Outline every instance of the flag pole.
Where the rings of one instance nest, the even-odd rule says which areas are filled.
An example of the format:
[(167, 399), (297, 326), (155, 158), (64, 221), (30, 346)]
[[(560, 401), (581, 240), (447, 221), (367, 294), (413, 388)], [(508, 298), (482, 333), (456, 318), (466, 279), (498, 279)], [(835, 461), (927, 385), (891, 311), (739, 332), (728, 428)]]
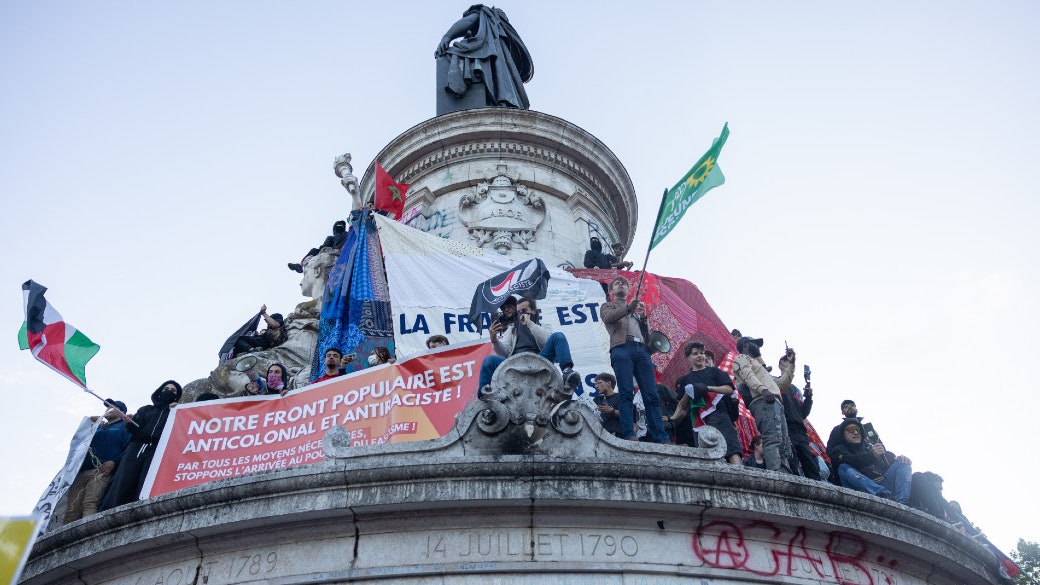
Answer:
[[(91, 390), (83, 386), (84, 391), (99, 399), (103, 404), (110, 408), (120, 409), (117, 406), (108, 400), (103, 398)], [(136, 422), (131, 419), (127, 420), (127, 413), (123, 413), (123, 420), (128, 422), (136, 427), (141, 428)]]
[(638, 283), (634, 300), (638, 300), (648, 263), (649, 256), (653, 247), (653, 242), (661, 216), (663, 212), (665, 202), (667, 198), (668, 190), (667, 187), (663, 193), (661, 202), (654, 225), (654, 230), (651, 235), (651, 238), (645, 258), (643, 266)]

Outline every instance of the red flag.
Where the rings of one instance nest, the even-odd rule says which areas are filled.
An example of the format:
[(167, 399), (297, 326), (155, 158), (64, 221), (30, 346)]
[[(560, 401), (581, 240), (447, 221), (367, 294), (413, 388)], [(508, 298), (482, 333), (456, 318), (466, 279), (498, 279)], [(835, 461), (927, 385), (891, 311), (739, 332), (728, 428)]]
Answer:
[(381, 165), (377, 161), (376, 166), (376, 180), (374, 204), (375, 209), (387, 211), (396, 219), (400, 219), (403, 215), (406, 193), (410, 185), (395, 182)]

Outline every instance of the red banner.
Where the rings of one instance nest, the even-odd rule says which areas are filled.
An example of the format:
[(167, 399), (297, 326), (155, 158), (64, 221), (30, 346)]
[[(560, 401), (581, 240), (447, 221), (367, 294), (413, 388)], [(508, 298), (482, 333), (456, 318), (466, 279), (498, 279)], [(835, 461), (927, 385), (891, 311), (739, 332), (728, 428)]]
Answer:
[(475, 397), (482, 359), (493, 351), (490, 342), (446, 347), (438, 351), (329, 380), (282, 397), (272, 396), (228, 399), (176, 406), (168, 423), (141, 494), (150, 497), (220, 479), (323, 461), (322, 440), (327, 430), (337, 424), (350, 432), (352, 445), (373, 445), (433, 439), (444, 435), (453, 427), (455, 416)]

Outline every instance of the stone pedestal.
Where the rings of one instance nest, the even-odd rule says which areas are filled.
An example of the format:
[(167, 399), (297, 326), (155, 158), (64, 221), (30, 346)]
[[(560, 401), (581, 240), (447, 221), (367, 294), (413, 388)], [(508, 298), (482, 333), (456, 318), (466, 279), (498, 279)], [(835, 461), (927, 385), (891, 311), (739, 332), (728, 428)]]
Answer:
[[(637, 202), (633, 184), (622, 164), (604, 144), (583, 129), (560, 118), (528, 110), (489, 108), (451, 113), (428, 120), (399, 135), (375, 157), (395, 180), (410, 184), (404, 216), (407, 224), (443, 237), (465, 241), (517, 258), (517, 262), (538, 256), (549, 265), (580, 268), (592, 233), (608, 243), (619, 242), (629, 246), (636, 230)], [(374, 189), (374, 165), (369, 167), (360, 185), (361, 200), (371, 199)]]

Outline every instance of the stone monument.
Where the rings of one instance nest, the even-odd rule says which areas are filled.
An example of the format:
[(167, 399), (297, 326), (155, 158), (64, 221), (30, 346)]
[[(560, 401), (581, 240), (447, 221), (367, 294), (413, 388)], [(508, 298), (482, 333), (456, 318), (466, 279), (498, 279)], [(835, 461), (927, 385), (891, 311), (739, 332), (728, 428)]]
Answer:
[[(818, 481), (722, 464), (725, 442), (714, 428), (703, 429), (698, 448), (623, 441), (605, 432), (596, 414), (571, 400), (554, 365), (534, 354), (522, 354), (503, 361), (486, 390), (460, 412), (446, 435), (428, 441), (352, 447), (345, 429), (334, 425), (322, 439), (324, 461), (209, 482), (102, 512), (50, 532), (38, 540), (21, 580), (26, 585), (179, 585), (393, 583), (661, 583), (744, 583), (952, 585), (1000, 583), (993, 554), (944, 522), (901, 505)], [(568, 121), (529, 110), (522, 84), (533, 73), (529, 55), (502, 11), (476, 4), (451, 28), (438, 45), (438, 116), (403, 132), (375, 157), (396, 180), (411, 184), (403, 221), (427, 232), (472, 243), (519, 260), (537, 257), (557, 266), (580, 266), (590, 233), (629, 246), (637, 225), (636, 195), (624, 166), (600, 140)], [(289, 341), (258, 356), (260, 368), (276, 360), (288, 366), (301, 386), (316, 342), (319, 301), (332, 251), (307, 260), (301, 291), (312, 299), (300, 304), (287, 320)], [(356, 209), (372, 198), (375, 160), (359, 183), (347, 154), (334, 160), (334, 168)], [(186, 387), (186, 395), (208, 390), (227, 396), (246, 382), (231, 363)]]

